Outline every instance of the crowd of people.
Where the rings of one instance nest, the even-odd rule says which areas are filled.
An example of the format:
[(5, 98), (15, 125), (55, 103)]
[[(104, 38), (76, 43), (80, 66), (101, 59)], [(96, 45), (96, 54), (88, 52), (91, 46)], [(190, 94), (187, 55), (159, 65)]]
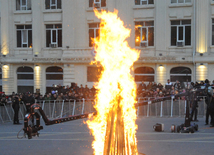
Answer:
[(3, 92), (0, 92), (0, 103), (1, 105), (9, 103), (12, 103), (13, 98), (17, 95), (21, 101), (25, 102), (25, 100), (29, 95), (33, 97), (35, 101), (50, 101), (55, 100), (60, 101), (64, 100), (65, 101), (73, 100), (88, 99), (94, 99), (96, 92), (96, 90), (94, 86), (92, 88), (88, 88), (88, 87), (86, 84), (84, 88), (82, 84), (81, 83), (80, 87), (76, 84), (73, 86), (61, 86), (60, 84), (58, 85), (53, 85), (52, 90), (49, 92), (47, 92), (43, 95), (39, 93), (25, 92), (27, 93), (18, 93), (18, 94), (14, 92), (13, 91), (11, 95), (7, 95)]
[[(84, 88), (81, 83), (80, 88), (77, 84), (69, 86), (53, 85), (51, 92), (46, 92), (44, 96), (43, 94), (29, 92), (16, 94), (14, 91), (11, 95), (7, 95), (3, 92), (0, 93), (0, 105), (5, 105), (11, 103), (13, 106), (15, 112), (14, 119), (14, 124), (19, 124), (19, 122), (16, 118), (17, 112), (19, 108), (16, 103), (20, 102), (26, 105), (27, 112), (29, 112), (30, 107), (33, 103), (43, 101), (48, 101), (55, 100), (60, 101), (64, 100), (65, 102), (71, 100), (91, 99), (95, 98), (96, 91), (96, 87), (89, 88), (86, 84)], [(188, 88), (190, 90), (198, 86), (205, 85), (214, 85), (214, 80), (212, 84), (207, 80), (199, 82), (192, 82), (186, 83), (177, 81), (173, 83), (168, 79), (166, 84), (164, 85), (154, 82), (150, 82), (146, 85), (144, 81), (139, 84), (137, 90), (137, 98), (157, 98), (169, 96), (178, 94), (185, 93)], [(192, 120), (197, 121), (197, 113), (198, 101), (202, 99), (200, 97), (204, 95), (202, 91), (198, 91), (193, 100), (190, 104), (191, 108), (191, 116)], [(212, 119), (210, 123), (214, 126), (214, 95), (210, 97), (213, 98), (213, 101), (209, 102), (210, 99), (206, 99), (207, 107), (206, 120), (206, 124), (209, 124), (208, 119), (210, 115)], [(174, 100), (180, 99), (185, 101), (185, 96), (181, 96), (177, 95)], [(195, 98), (198, 97), (200, 98)]]
[[(198, 82), (190, 82), (185, 84), (184, 82), (179, 82), (177, 79), (176, 82), (174, 84), (168, 79), (166, 84), (164, 85), (163, 85), (160, 83), (157, 84), (156, 82), (149, 82), (147, 86), (144, 82), (143, 80), (139, 86), (138, 85), (137, 92), (137, 98), (141, 97), (142, 98), (156, 98), (169, 96), (178, 94), (187, 92), (186, 91), (186, 89), (191, 89), (198, 85), (204, 85), (205, 83), (204, 81)], [(185, 100), (185, 98), (186, 97), (182, 96), (179, 98)], [(203, 96), (203, 94), (196, 94), (199, 96)], [(174, 99), (178, 99), (178, 97)]]

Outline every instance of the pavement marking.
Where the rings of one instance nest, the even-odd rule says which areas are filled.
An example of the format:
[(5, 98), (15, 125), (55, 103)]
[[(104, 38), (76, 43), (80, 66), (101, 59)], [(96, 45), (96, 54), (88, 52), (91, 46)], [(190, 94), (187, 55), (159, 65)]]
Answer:
[[(93, 139), (30, 139), (32, 140), (26, 139), (0, 139), (0, 141), (86, 141), (90, 142), (88, 141), (93, 141)], [(214, 141), (191, 141), (175, 140), (137, 140), (137, 142), (151, 142), (158, 143), (162, 142), (169, 143), (182, 143), (180, 142), (185, 143), (207, 143), (214, 144)]]
[(162, 142), (164, 142), (169, 143), (167, 142), (174, 143), (182, 143), (180, 142), (185, 143), (212, 143), (213, 145), (214, 141), (186, 141), (180, 140), (182, 141), (178, 140), (136, 140), (139, 142), (159, 142), (157, 143)]
[[(190, 133), (179, 133), (163, 132), (137, 132), (136, 135), (186, 135), (184, 136), (189, 135), (214, 135), (214, 133), (204, 133), (200, 132)], [(45, 132), (41, 131), (41, 132), (39, 131), (40, 134), (44, 134), (42, 133), (47, 134), (92, 134), (89, 132), (53, 132), (55, 131), (51, 132), (52, 131), (48, 132)], [(18, 131), (16, 132), (0, 132), (0, 134), (17, 134), (18, 132)], [(19, 133), (22, 134), (22, 133), (23, 132)]]

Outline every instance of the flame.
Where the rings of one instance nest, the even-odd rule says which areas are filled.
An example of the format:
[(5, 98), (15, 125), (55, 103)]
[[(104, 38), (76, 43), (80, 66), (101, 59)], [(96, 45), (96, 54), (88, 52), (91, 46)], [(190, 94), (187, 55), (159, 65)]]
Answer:
[(95, 41), (95, 49), (97, 53), (95, 57), (96, 62), (98, 62), (102, 65), (103, 69), (102, 74), (100, 78), (97, 86), (98, 92), (96, 97), (97, 101), (95, 108), (97, 111), (97, 115), (87, 121), (87, 123), (92, 132), (94, 139), (92, 146), (94, 150), (94, 155), (110, 155), (108, 154), (136, 155), (138, 154), (137, 150), (136, 133), (137, 125), (135, 124), (136, 116), (136, 110), (134, 106), (136, 95), (136, 85), (133, 77), (130, 73), (134, 62), (138, 59), (139, 55), (139, 51), (130, 48), (126, 39), (130, 36), (131, 30), (124, 27), (124, 23), (120, 19), (118, 16), (118, 11), (110, 12), (103, 11), (99, 12), (95, 9), (95, 15), (101, 20), (100, 29), (100, 36)]

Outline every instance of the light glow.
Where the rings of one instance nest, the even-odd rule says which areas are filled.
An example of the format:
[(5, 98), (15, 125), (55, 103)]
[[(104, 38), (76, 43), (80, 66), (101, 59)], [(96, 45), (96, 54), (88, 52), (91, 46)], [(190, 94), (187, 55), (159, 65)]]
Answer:
[(199, 82), (200, 81), (204, 81), (207, 77), (207, 67), (204, 65), (200, 65), (197, 67), (198, 77)]
[(41, 67), (37, 65), (36, 64), (34, 71), (35, 71), (34, 78), (35, 79), (34, 82), (35, 88), (37, 88), (41, 90)]

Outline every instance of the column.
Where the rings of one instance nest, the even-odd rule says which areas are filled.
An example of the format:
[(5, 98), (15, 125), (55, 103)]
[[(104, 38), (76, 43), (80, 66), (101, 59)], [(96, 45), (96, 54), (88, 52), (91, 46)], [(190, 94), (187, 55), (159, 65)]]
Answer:
[(70, 86), (72, 82), (75, 82), (76, 84), (75, 79), (75, 69), (74, 64), (64, 64), (63, 74), (64, 72), (63, 77), (63, 84), (64, 86), (69, 85)]
[(166, 65), (161, 64), (157, 64), (156, 69), (156, 77), (157, 81), (156, 79), (157, 83), (160, 83), (164, 85), (166, 82), (167, 81), (166, 76)]
[(39, 90), (41, 94), (45, 94), (44, 93), (42, 86), (43, 84), (42, 81), (42, 66), (38, 65), (35, 65), (34, 68), (34, 92), (36, 92), (36, 90)]
[(9, 64), (5, 64), (4, 66), (3, 64), (2, 71), (2, 89), (5, 93), (6, 94), (11, 94), (14, 90), (15, 92), (14, 80), (14, 76), (12, 74), (12, 68), (14, 67)]

